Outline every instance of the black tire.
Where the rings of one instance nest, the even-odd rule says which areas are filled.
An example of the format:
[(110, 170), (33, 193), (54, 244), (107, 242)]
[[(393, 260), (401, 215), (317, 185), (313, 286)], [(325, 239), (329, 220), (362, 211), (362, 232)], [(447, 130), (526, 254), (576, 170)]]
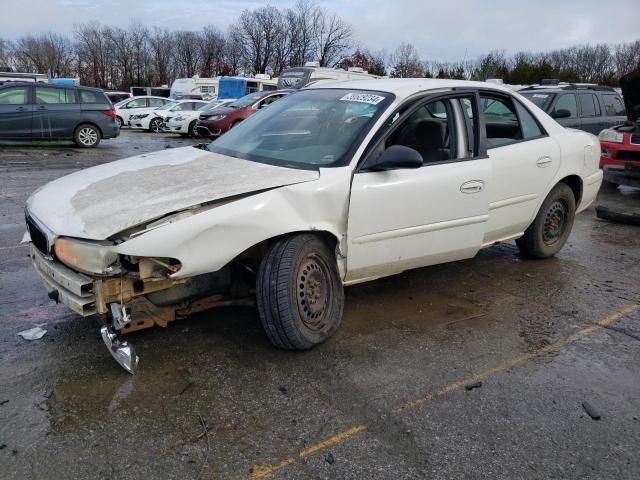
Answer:
[(262, 325), (267, 336), (273, 345), (279, 348), (291, 350), (307, 350), (329, 338), (338, 328), (342, 318), (344, 302), (344, 292), (334, 256), (325, 242), (314, 234), (300, 234), (282, 239), (272, 245), (260, 266), (257, 279), (257, 306)]
[(524, 236), (516, 240), (516, 244), (522, 253), (533, 258), (544, 259), (555, 255), (564, 245), (570, 234), (575, 219), (576, 201), (572, 189), (564, 183), (559, 183), (550, 192), (542, 204), (535, 219), (525, 232)]
[(151, 120), (149, 124), (149, 132), (154, 133), (161, 133), (162, 131), (162, 120), (160, 117), (156, 117)]
[(194, 120), (189, 124), (188, 129), (188, 136), (193, 137), (197, 137), (198, 135), (196, 128), (196, 126), (197, 120)]
[(123, 127), (124, 123), (121, 117), (117, 116), (116, 117), (116, 122), (119, 128), (121, 129)]
[(97, 146), (100, 142), (101, 138), (101, 134), (98, 128), (93, 125), (89, 124), (80, 124), (76, 129), (74, 133), (74, 141), (79, 147), (84, 148), (93, 148)]

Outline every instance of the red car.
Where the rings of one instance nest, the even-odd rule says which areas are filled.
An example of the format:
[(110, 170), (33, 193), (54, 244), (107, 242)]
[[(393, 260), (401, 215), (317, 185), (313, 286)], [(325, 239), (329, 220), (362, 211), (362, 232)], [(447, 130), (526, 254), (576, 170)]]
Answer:
[(132, 97), (132, 94), (128, 92), (114, 91), (105, 91), (105, 95), (108, 97), (112, 104), (115, 104), (121, 101)]
[(612, 185), (625, 185), (640, 188), (640, 127), (638, 123), (640, 116), (640, 69), (624, 76), (620, 81), (626, 108), (628, 120), (625, 124), (603, 130), (599, 135), (601, 146), (601, 155), (600, 166), (604, 171), (604, 181)]
[(231, 103), (224, 107), (219, 107), (201, 114), (196, 125), (196, 130), (199, 135), (212, 138), (216, 138), (232, 128), (240, 122), (244, 120), (260, 109), (270, 104), (288, 94), (293, 90), (272, 90), (249, 94)]

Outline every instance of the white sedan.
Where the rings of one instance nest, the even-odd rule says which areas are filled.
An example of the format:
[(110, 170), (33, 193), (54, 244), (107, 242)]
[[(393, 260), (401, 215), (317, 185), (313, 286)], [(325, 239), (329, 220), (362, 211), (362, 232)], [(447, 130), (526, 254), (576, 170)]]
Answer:
[(209, 102), (198, 100), (189, 100), (178, 101), (172, 104), (167, 104), (162, 107), (156, 109), (143, 111), (137, 114), (129, 116), (128, 126), (135, 128), (140, 128), (154, 133), (158, 133), (162, 132), (164, 128), (163, 124), (174, 116), (189, 112), (193, 112)]
[(129, 117), (132, 115), (137, 115), (143, 112), (151, 111), (165, 106), (169, 104), (175, 104), (174, 100), (162, 97), (150, 96), (140, 96), (123, 100), (114, 105), (116, 114), (116, 122), (120, 128), (128, 126)]
[(205, 111), (209, 111), (232, 103), (236, 99), (228, 99), (224, 100), (214, 100), (206, 103), (196, 110), (192, 111), (184, 111), (165, 120), (163, 126), (163, 131), (169, 133), (173, 133), (185, 136), (197, 136), (196, 128), (196, 124), (200, 114)]
[(327, 340), (337, 330), (343, 314), (344, 286), (430, 265), (473, 257), (480, 249), (513, 240), (527, 257), (544, 258), (556, 255), (569, 237), (576, 214), (593, 203), (602, 180), (598, 138), (585, 132), (565, 129), (524, 97), (499, 85), (475, 82), (422, 79), (392, 79), (323, 84), (296, 92), (256, 113), (211, 144), (149, 153), (77, 172), (42, 187), (28, 199), (26, 211), (33, 263), (52, 297), (84, 316), (98, 314), (104, 323), (102, 335), (112, 354), (129, 372), (136, 369), (135, 351), (117, 334), (166, 323), (217, 305), (255, 302), (266, 335), (278, 348), (304, 350)]

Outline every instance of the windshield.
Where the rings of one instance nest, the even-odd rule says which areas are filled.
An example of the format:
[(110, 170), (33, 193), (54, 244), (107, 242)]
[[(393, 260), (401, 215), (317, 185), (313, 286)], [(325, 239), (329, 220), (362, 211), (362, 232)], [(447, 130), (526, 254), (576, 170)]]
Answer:
[(243, 108), (251, 105), (260, 99), (265, 95), (261, 93), (254, 93), (245, 96), (227, 105), (228, 107), (233, 108)]
[(520, 92), (523, 96), (535, 104), (540, 108), (546, 112), (548, 112), (550, 106), (553, 100), (555, 94), (549, 93), (542, 93), (526, 92), (528, 93)]
[(311, 89), (293, 93), (259, 111), (210, 144), (208, 150), (231, 156), (285, 167), (314, 169), (320, 167), (331, 167), (347, 165), (353, 152), (375, 120), (385, 109), (394, 97), (388, 93), (341, 89)]
[(199, 107), (197, 110), (202, 111), (208, 111), (220, 106), (228, 101), (224, 100), (214, 100)]
[(133, 100), (132, 98), (126, 98), (114, 104), (114, 107), (120, 107), (128, 103), (128, 101)]

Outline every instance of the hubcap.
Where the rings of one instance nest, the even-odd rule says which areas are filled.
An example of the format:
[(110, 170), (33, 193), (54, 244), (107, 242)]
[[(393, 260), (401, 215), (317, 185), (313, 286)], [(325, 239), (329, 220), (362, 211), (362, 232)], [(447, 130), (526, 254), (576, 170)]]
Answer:
[(98, 141), (98, 136), (97, 132), (93, 129), (89, 127), (85, 127), (80, 130), (79, 135), (79, 140), (83, 145), (88, 146), (94, 145)]
[(159, 133), (160, 131), (160, 127), (161, 123), (159, 120), (155, 119), (151, 121), (151, 130), (155, 133)]
[(559, 200), (553, 203), (549, 208), (546, 214), (543, 230), (543, 240), (546, 245), (551, 245), (558, 241), (563, 235), (567, 221), (568, 211), (567, 206), (563, 201)]
[(330, 298), (330, 278), (327, 267), (321, 259), (314, 256), (309, 256), (303, 261), (298, 270), (297, 283), (298, 309), (303, 322), (310, 330), (320, 330), (325, 327), (326, 322), (325, 315)]
[(121, 128), (122, 128), (123, 123), (121, 119), (118, 117), (116, 117), (116, 122), (118, 127)]

